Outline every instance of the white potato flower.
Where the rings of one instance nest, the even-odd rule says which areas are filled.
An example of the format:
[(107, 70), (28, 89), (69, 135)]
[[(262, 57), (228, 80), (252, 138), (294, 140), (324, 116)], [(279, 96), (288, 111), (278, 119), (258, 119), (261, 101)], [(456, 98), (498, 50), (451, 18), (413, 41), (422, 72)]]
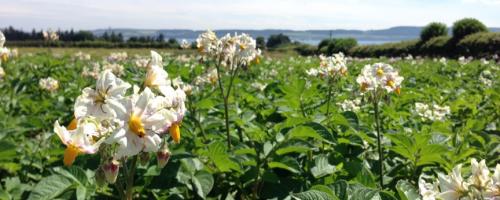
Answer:
[(92, 154), (96, 153), (99, 148), (100, 144), (104, 141), (104, 137), (97, 141), (94, 140), (94, 136), (96, 136), (97, 132), (97, 128), (96, 124), (92, 123), (85, 123), (79, 124), (74, 130), (69, 130), (64, 127), (59, 125), (57, 120), (54, 125), (54, 131), (59, 137), (62, 143), (66, 145), (66, 149), (64, 155), (64, 164), (69, 167), (74, 161), (79, 154)]
[(183, 49), (187, 49), (191, 48), (191, 45), (187, 40), (183, 39), (181, 41), (180, 47)]
[(209, 30), (205, 32), (199, 35), (200, 36), (196, 39), (198, 51), (201, 53), (208, 54), (215, 54), (215, 52), (217, 49), (218, 38), (217, 38), (216, 34), (212, 31)]
[(435, 183), (428, 183), (424, 180), (422, 176), (421, 175), (418, 182), (419, 192), (422, 197), (422, 200), (436, 200), (436, 196), (439, 194), (438, 185)]
[(342, 52), (328, 57), (321, 55), (320, 56), (320, 67), (319, 69), (321, 73), (325, 76), (343, 76), (347, 74), (346, 60)]
[(373, 91), (377, 92), (380, 89), (385, 89), (387, 93), (394, 92), (400, 95), (400, 90), (401, 84), (404, 79), (397, 71), (393, 69), (391, 65), (383, 63), (377, 63), (370, 65), (366, 65), (362, 70), (361, 74), (358, 75), (357, 80), (358, 84), (360, 85), (360, 89), (362, 93), (366, 93), (368, 91)]
[(0, 31), (0, 48), (2, 48), (4, 46), (6, 39), (3, 33)]
[(82, 93), (76, 100), (74, 107), (75, 117), (80, 118), (86, 116), (93, 116), (99, 118), (111, 118), (116, 116), (116, 109), (121, 109), (122, 105), (119, 101), (123, 98), (126, 92), (131, 86), (130, 84), (118, 78), (109, 70), (104, 70), (106, 71), (102, 72), (97, 80), (95, 89), (88, 87), (83, 89)]
[(444, 200), (457, 200), (461, 197), (465, 196), (468, 192), (468, 183), (464, 181), (461, 175), (461, 169), (462, 165), (460, 164), (456, 166), (448, 176), (441, 174), (438, 175), (439, 185), (441, 192), (436, 196)]
[(48, 78), (43, 78), (39, 80), (39, 85), (41, 89), (46, 90), (50, 92), (52, 92), (56, 91), (59, 87), (59, 81), (50, 77), (46, 77)]
[(500, 164), (497, 164), (495, 168), (494, 172), (491, 178), (491, 182), (492, 181), (489, 186), (489, 189), (487, 189), (487, 196), (490, 197), (494, 198), (495, 197), (500, 197)]
[(117, 76), (122, 76), (124, 74), (124, 70), (125, 70), (123, 65), (116, 63), (107, 63), (102, 66), (103, 70), (111, 70), (111, 72)]
[(361, 101), (360, 99), (356, 99), (352, 100), (347, 99), (342, 102), (336, 104), (339, 105), (342, 111), (350, 111), (354, 112), (359, 111), (360, 107)]
[(147, 71), (146, 76), (144, 83), (144, 86), (148, 87), (152, 89), (157, 89), (161, 91), (162, 92), (164, 92), (164, 90), (168, 90), (168, 87), (171, 87), (171, 83), (169, 79), (168, 78), (168, 73), (163, 69), (162, 58), (157, 52), (153, 51), (151, 51), (151, 60), (150, 65)]
[(112, 52), (107, 58), (108, 61), (111, 62), (118, 62), (125, 61), (128, 57), (128, 56), (127, 52)]
[(117, 118), (125, 123), (122, 127), (119, 127), (111, 137), (115, 141), (119, 144), (116, 154), (116, 158), (136, 155), (141, 152), (155, 152), (159, 150), (162, 141), (159, 135), (164, 129), (166, 124), (171, 122), (165, 118), (167, 110), (159, 108), (153, 105), (158, 105), (157, 99), (150, 89), (146, 87), (140, 94), (133, 94), (131, 98), (127, 99), (124, 99), (122, 109), (117, 111)]
[(486, 189), (491, 182), (489, 169), (486, 165), (485, 160), (482, 160), (478, 163), (476, 159), (472, 157), (471, 162), (471, 171), (472, 175), (469, 178), (469, 184), (473, 185), (477, 188), (484, 189)]

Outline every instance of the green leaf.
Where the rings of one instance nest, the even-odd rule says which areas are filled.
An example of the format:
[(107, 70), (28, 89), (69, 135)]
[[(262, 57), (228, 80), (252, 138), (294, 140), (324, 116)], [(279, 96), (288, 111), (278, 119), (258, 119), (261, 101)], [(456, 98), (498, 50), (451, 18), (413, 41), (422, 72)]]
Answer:
[(297, 161), (289, 157), (286, 157), (280, 161), (277, 161), (269, 162), (268, 165), (270, 168), (278, 168), (283, 169), (289, 171), (293, 173), (300, 173), (300, 167)]
[(10, 161), (17, 157), (16, 149), (16, 145), (12, 142), (4, 140), (1, 140), (0, 143), (0, 161)]
[(356, 176), (354, 180), (355, 180), (359, 183), (367, 187), (376, 187), (376, 184), (375, 179), (371, 172), (365, 167), (363, 167), (359, 173)]
[(81, 167), (76, 166), (72, 166), (70, 167), (65, 169), (63, 168), (56, 168), (53, 170), (57, 173), (62, 175), (79, 184), (84, 186), (88, 185), (89, 181), (89, 180), (85, 172)]
[(319, 178), (324, 176), (329, 175), (335, 172), (335, 168), (334, 166), (329, 164), (328, 162), (328, 158), (325, 156), (319, 156), (315, 158), (315, 166), (310, 169), (312, 170), (310, 170), (312, 174), (315, 178)]
[(309, 190), (307, 191), (295, 194), (292, 196), (294, 197), (301, 200), (334, 200), (334, 198), (330, 196), (326, 193), (321, 191), (313, 190)]
[(197, 194), (202, 198), (205, 199), (208, 194), (212, 189), (214, 182), (214, 180), (212, 176), (209, 172), (205, 171), (198, 171), (195, 176), (192, 177), (192, 181)]
[(310, 127), (316, 131), (324, 140), (326, 142), (331, 144), (335, 144), (336, 142), (336, 140), (333, 135), (327, 128), (322, 125), (318, 123), (312, 122), (304, 124), (305, 126)]
[(211, 144), (210, 144), (208, 148), (208, 156), (215, 164), (218, 169), (222, 172), (230, 172), (231, 170), (240, 171), (241, 169), (238, 163), (230, 159), (229, 154), (228, 156), (226, 145), (221, 142), (215, 142)]
[(327, 194), (330, 198), (338, 200), (336, 199), (338, 199), (335, 195), (334, 191), (329, 187), (324, 185), (315, 185), (311, 187), (310, 190), (314, 190), (323, 192)]
[(347, 190), (348, 186), (348, 183), (344, 180), (339, 180), (330, 186), (333, 190), (335, 194), (339, 199), (340, 200), (347, 200), (348, 198)]
[(294, 128), (289, 131), (287, 137), (288, 135), (289, 139), (303, 139), (312, 138), (316, 139), (321, 140), (324, 138), (316, 132), (317, 131), (312, 128), (307, 126), (299, 126)]
[(56, 174), (44, 178), (35, 186), (30, 195), (28, 199), (29, 200), (45, 200), (45, 199), (49, 200), (54, 199), (60, 195), (66, 190), (72, 186), (72, 182), (67, 178), (61, 175)]
[(312, 150), (312, 148), (306, 145), (309, 145), (305, 142), (301, 141), (297, 141), (295, 142), (288, 142), (282, 145), (284, 147), (282, 147), (275, 151), (277, 155), (282, 155), (290, 153), (307, 153), (307, 152)]
[(420, 195), (418, 193), (417, 189), (411, 184), (407, 181), (405, 180), (401, 180), (397, 183), (396, 187), (399, 197), (403, 200), (418, 200), (420, 199)]

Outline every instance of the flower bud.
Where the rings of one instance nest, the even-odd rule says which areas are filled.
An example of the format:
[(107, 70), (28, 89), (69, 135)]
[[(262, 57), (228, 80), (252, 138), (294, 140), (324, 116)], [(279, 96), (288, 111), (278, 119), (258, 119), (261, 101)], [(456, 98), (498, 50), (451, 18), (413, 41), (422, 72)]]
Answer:
[(102, 168), (104, 172), (105, 177), (107, 182), (112, 184), (115, 183), (116, 180), (118, 175), (119, 169), (119, 162), (113, 159), (113, 160), (107, 162), (102, 165)]
[(167, 145), (165, 144), (164, 144), (161, 149), (157, 152), (157, 164), (159, 168), (163, 168), (168, 162), (171, 155), (170, 151), (169, 150)]
[(106, 181), (106, 179), (104, 171), (102, 168), (103, 167), (99, 167), (96, 171), (95, 173), (95, 177), (96, 185), (100, 187), (105, 185)]
[(139, 160), (141, 165), (144, 166), (146, 166), (148, 163), (150, 159), (150, 154), (147, 152), (142, 152), (139, 156)]

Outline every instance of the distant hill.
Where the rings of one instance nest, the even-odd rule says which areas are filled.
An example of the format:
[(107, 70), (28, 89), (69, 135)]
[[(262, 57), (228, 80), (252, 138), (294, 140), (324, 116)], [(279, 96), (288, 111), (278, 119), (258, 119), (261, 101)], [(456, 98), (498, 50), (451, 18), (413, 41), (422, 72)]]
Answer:
[[(228, 33), (247, 33), (254, 37), (261, 36), (267, 38), (271, 35), (282, 33), (289, 36), (292, 40), (315, 45), (319, 43), (323, 39), (331, 37), (336, 38), (351, 37), (357, 39), (360, 44), (376, 44), (388, 42), (395, 42), (403, 40), (418, 39), (422, 27), (412, 26), (398, 26), (386, 29), (372, 30), (347, 30), (343, 29), (325, 30), (306, 30), (300, 31), (292, 30), (270, 29), (258, 30), (232, 29), (214, 30), (219, 37)], [(178, 40), (185, 39), (189, 41), (194, 41), (200, 33), (204, 32), (204, 30), (171, 29), (161, 29), (159, 30), (151, 29), (111, 28), (113, 29), (100, 29), (92, 30), (93, 33), (97, 35), (102, 35), (105, 31), (109, 32), (122, 33), (126, 39), (133, 36), (156, 36), (162, 33), (167, 38), (174, 38)], [(500, 28), (490, 28), (491, 31), (496, 32), (500, 32)]]

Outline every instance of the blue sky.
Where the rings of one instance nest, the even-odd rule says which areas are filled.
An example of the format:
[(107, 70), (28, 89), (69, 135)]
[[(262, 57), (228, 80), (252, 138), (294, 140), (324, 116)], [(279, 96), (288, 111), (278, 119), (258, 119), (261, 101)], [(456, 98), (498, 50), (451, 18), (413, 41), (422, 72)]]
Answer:
[(231, 29), (235, 28), (246, 29), (292, 29), (296, 30), (319, 29), (378, 29), (401, 25), (424, 25), (432, 21), (443, 22), (450, 26), (458, 19), (466, 17), (475, 17), (490, 27), (500, 27), (500, 0), (348, 0), (184, 0), (180, 1), (162, 0), (33, 0), (0, 0), (0, 28), (10, 25), (27, 30), (34, 28), (39, 29), (85, 29), (108, 28), (175, 29)]

